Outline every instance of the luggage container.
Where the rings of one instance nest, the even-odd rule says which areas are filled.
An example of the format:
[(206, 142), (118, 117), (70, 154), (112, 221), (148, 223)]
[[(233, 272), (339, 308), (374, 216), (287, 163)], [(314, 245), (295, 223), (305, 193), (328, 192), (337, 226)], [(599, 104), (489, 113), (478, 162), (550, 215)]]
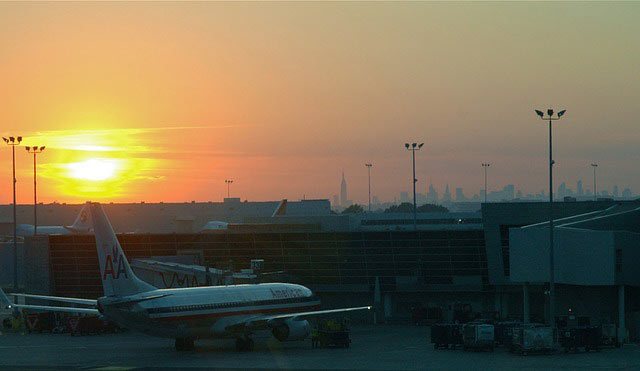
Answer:
[(471, 322), (463, 326), (463, 349), (481, 350), (485, 349), (493, 351), (495, 346), (495, 342), (494, 325), (489, 324), (475, 323)]
[(526, 355), (530, 353), (549, 353), (553, 352), (553, 329), (549, 326), (538, 324), (527, 324), (513, 329), (513, 333), (511, 350), (518, 352), (523, 355)]

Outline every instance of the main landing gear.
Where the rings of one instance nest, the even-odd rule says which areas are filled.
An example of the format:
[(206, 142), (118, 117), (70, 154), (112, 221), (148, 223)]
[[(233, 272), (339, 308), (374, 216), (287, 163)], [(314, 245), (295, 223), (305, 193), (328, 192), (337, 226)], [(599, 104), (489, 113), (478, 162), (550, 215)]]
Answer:
[(177, 351), (189, 351), (194, 349), (194, 339), (189, 337), (185, 338), (176, 338), (175, 343), (175, 347)]
[(254, 341), (250, 338), (246, 337), (244, 338), (237, 338), (236, 343), (236, 350), (239, 351), (252, 351), (254, 348)]

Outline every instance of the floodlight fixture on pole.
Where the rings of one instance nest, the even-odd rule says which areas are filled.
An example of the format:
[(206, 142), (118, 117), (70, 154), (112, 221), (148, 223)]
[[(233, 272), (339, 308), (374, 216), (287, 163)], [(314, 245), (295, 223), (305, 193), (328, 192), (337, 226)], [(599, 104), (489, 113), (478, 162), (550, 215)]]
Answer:
[(485, 182), (484, 187), (484, 202), (487, 203), (487, 170), (490, 165), (490, 163), (482, 163), (482, 165), (484, 169), (484, 178)]
[(417, 232), (417, 215), (416, 194), (416, 184), (417, 180), (415, 174), (415, 151), (421, 149), (424, 143), (416, 144), (418, 143), (412, 143), (410, 146), (409, 143), (405, 143), (405, 149), (412, 151), (413, 176), (412, 178), (413, 190), (413, 200), (414, 228)]
[(228, 193), (228, 197), (226, 198), (230, 198), (230, 184), (233, 183), (233, 180), (225, 180), (226, 185), (227, 183)]
[(552, 155), (552, 122), (560, 119), (565, 114), (566, 110), (560, 110), (554, 118), (554, 109), (548, 108), (546, 117), (541, 110), (535, 110), (536, 114), (544, 121), (548, 121), (549, 127), (549, 270), (550, 274), (549, 279), (549, 318), (550, 324), (555, 330), (555, 278), (554, 255), (554, 230), (553, 189), (553, 169), (554, 161)]
[(36, 146), (30, 147), (32, 146), (26, 146), (25, 148), (27, 152), (33, 154), (33, 162), (34, 184), (34, 236), (38, 235), (37, 234), (37, 185), (36, 178), (37, 180), (36, 165), (36, 155), (43, 152), (46, 147), (41, 145), (40, 147)]
[(594, 201), (597, 201), (597, 192), (596, 173), (596, 169), (598, 166), (598, 164), (596, 163), (592, 163), (591, 165), (593, 168), (593, 181), (594, 197)]
[[(15, 164), (15, 146), (19, 145), (22, 140), (22, 136), (15, 137), (11, 136), (7, 138), (6, 137), (2, 137), (6, 144), (12, 147), (12, 165), (13, 201), (13, 228), (14, 262), (14, 291), (17, 292), (18, 290), (17, 259), (18, 252), (17, 249), (17, 233), (16, 200), (16, 187)], [(17, 304), (17, 297), (14, 297), (15, 301)]]
[(368, 212), (371, 212), (371, 170), (372, 164), (370, 163), (366, 163), (365, 166), (367, 167), (368, 171)]

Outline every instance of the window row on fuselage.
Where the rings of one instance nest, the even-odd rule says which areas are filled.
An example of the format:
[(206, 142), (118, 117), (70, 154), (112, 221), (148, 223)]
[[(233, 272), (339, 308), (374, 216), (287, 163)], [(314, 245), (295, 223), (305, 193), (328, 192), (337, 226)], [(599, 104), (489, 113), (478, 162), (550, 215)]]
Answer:
[(285, 304), (303, 303), (308, 302), (314, 302), (318, 301), (318, 297), (314, 295), (309, 297), (300, 297), (281, 299), (274, 299), (254, 301), (244, 301), (226, 302), (206, 304), (185, 305), (181, 305), (166, 307), (151, 308), (147, 309), (148, 314), (153, 314), (190, 311), (213, 310), (229, 308), (249, 307), (256, 306), (276, 305)]

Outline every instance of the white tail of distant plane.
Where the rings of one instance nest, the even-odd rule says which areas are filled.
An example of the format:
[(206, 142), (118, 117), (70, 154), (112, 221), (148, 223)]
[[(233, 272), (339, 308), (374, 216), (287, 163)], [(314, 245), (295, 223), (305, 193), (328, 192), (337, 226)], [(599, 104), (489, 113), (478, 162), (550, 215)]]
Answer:
[(89, 217), (89, 207), (90, 203), (88, 201), (82, 208), (80, 212), (71, 226), (66, 226), (65, 229), (75, 233), (90, 233), (91, 229)]
[(95, 235), (100, 267), (100, 273), (103, 285), (105, 296), (127, 296), (149, 291), (156, 290), (156, 288), (139, 279), (134, 274), (125, 256), (113, 230), (112, 227), (99, 203), (89, 203), (89, 208), (94, 231)]
[(278, 205), (276, 209), (270, 217), (283, 216), (286, 214), (287, 200), (288, 199), (283, 199)]

